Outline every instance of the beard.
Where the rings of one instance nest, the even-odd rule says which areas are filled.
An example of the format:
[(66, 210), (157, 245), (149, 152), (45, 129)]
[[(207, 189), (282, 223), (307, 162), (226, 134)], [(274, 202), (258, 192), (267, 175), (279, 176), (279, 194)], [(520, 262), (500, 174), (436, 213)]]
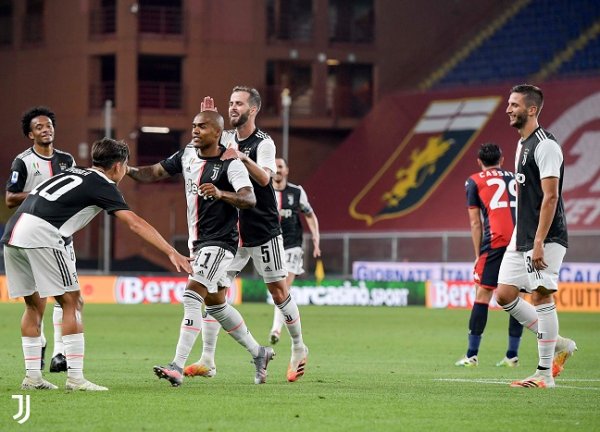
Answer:
[(242, 126), (248, 121), (249, 115), (247, 112), (245, 113), (241, 113), (237, 119), (231, 119), (230, 117), (230, 123), (232, 127), (236, 128)]
[(514, 124), (513, 122), (512, 126), (517, 129), (521, 129), (527, 122), (527, 118), (526, 114), (522, 113), (523, 114), (517, 114), (515, 117)]

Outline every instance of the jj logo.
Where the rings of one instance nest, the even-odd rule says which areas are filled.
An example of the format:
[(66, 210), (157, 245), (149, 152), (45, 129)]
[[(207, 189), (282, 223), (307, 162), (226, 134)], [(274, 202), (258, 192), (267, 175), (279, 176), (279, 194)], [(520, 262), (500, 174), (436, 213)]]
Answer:
[(29, 419), (30, 415), (30, 395), (12, 395), (12, 398), (18, 400), (18, 409), (17, 414), (13, 415), (13, 419), (17, 421), (19, 424), (23, 424)]

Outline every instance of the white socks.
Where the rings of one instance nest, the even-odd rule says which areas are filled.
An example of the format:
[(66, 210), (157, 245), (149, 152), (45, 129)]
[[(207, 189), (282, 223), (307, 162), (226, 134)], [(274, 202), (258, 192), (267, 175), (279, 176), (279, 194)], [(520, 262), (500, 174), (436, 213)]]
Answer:
[(178, 367), (183, 368), (197, 338), (202, 329), (202, 305), (204, 302), (201, 296), (195, 292), (190, 290), (186, 290), (183, 296), (184, 316), (181, 325), (179, 339), (177, 344), (175, 356), (173, 361)]
[(78, 334), (64, 335), (62, 338), (64, 345), (68, 368), (67, 373), (68, 378), (78, 380), (83, 380), (83, 369), (85, 345), (83, 332)]
[(535, 307), (518, 296), (513, 302), (503, 306), (503, 309), (508, 312), (525, 328), (537, 334), (538, 330), (538, 315)]
[(200, 363), (209, 367), (215, 367), (215, 354), (217, 341), (221, 325), (214, 317), (207, 313), (203, 316), (202, 329), (203, 348)]
[(22, 337), (22, 345), (25, 363), (26, 375), (34, 379), (42, 377), (41, 368), (41, 363), (42, 337)]
[(274, 308), (273, 322), (271, 330), (271, 333), (275, 333), (278, 335), (280, 334), (282, 326), (283, 326), (284, 322), (285, 324), (283, 315), (277, 305), (275, 305)]
[(257, 357), (260, 346), (250, 333), (242, 317), (238, 311), (227, 303), (219, 305), (209, 306), (206, 307), (206, 312), (217, 320), (223, 328), (226, 331), (240, 344), (246, 348), (250, 352), (253, 357)]
[(292, 349), (299, 349), (304, 347), (299, 310), (295, 302), (290, 295), (283, 301), (285, 302), (276, 305), (282, 313), (283, 317), (292, 341)]
[(539, 366), (545, 368), (552, 369), (552, 362), (558, 337), (558, 330), (559, 326), (555, 303), (542, 304), (535, 307), (517, 296), (517, 299), (502, 307), (526, 328), (537, 334), (539, 361)]
[(57, 301), (53, 308), (53, 321), (54, 339), (54, 343), (52, 357), (53, 357), (60, 353), (64, 354), (64, 345), (62, 339), (62, 325), (63, 311)]
[(539, 318), (538, 327), (538, 342), (539, 366), (552, 370), (552, 362), (558, 337), (558, 331), (559, 325), (555, 303), (550, 303), (548, 304), (542, 304), (535, 307)]

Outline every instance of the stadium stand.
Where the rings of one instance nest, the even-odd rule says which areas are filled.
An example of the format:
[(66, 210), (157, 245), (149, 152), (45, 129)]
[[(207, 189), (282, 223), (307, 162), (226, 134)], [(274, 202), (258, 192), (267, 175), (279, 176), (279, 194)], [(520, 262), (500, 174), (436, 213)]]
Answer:
[[(600, 18), (600, 2), (593, 0), (556, 1), (552, 0), (532, 0), (507, 10), (508, 16), (492, 22), (474, 38), (473, 48), (466, 56), (464, 52), (456, 54), (461, 61), (447, 61), (445, 74), (432, 75), (438, 78), (426, 80), (422, 88), (434, 86), (438, 88), (463, 85), (499, 83), (536, 76), (546, 77), (555, 71), (558, 75), (569, 74), (580, 74), (598, 70), (600, 61), (598, 53), (600, 44), (597, 37)], [(540, 73), (553, 64), (542, 76)]]
[(600, 34), (597, 34), (595, 38), (588, 41), (588, 42), (582, 49), (575, 51), (573, 57), (568, 61), (563, 63), (556, 73), (560, 76), (572, 76), (581, 74), (584, 71), (600, 71)]

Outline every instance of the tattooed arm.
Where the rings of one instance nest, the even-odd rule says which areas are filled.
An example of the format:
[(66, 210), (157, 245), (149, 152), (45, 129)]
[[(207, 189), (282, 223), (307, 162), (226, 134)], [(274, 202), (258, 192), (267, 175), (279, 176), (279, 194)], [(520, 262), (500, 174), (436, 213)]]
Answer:
[(154, 182), (160, 180), (170, 177), (170, 175), (159, 162), (156, 164), (147, 166), (139, 167), (128, 166), (127, 175), (133, 179), (139, 182), (146, 183)]

